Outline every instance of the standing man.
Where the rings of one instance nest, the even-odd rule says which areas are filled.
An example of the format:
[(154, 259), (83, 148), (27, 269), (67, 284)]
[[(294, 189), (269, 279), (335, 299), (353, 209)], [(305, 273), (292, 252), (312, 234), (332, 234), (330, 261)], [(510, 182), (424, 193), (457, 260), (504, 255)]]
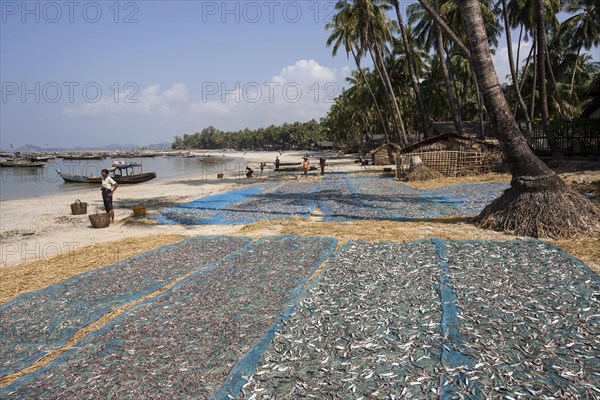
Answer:
[(110, 214), (111, 223), (115, 222), (114, 218), (113, 199), (113, 195), (119, 185), (110, 177), (107, 169), (103, 169), (101, 172), (102, 180), (102, 186), (101, 188), (104, 206), (105, 207), (106, 213)]
[(325, 165), (326, 161), (325, 159), (321, 157), (319, 160), (320, 167), (321, 173), (321, 175), (324, 175)]
[(280, 161), (278, 157), (276, 157), (275, 164), (275, 169), (278, 170), (280, 165)]
[(302, 168), (304, 172), (304, 176), (306, 177), (308, 176), (309, 166), (309, 162), (307, 157), (304, 157), (303, 159)]

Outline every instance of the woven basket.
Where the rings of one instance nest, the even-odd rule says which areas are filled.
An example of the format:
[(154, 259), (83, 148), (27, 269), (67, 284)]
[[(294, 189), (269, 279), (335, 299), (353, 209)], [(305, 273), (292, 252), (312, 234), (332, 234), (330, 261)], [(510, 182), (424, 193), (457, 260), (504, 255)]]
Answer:
[(82, 202), (78, 199), (72, 204), (71, 205), (71, 210), (73, 215), (78, 215), (87, 214), (87, 203), (83, 202)]
[(139, 206), (132, 208), (135, 217), (145, 217), (147, 208), (146, 206)]
[(97, 213), (95, 214), (89, 215), (89, 218), (93, 228), (105, 228), (109, 226), (110, 222), (110, 215), (107, 213)]

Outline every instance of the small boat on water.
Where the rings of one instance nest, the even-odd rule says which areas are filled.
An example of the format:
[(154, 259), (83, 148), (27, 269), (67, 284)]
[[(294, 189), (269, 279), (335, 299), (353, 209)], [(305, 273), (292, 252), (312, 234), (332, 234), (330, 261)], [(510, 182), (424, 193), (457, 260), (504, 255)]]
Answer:
[(34, 162), (25, 160), (21, 160), (18, 159), (14, 160), (0, 161), (0, 167), (7, 168), (40, 168), (45, 166), (47, 162)]
[(105, 156), (100, 154), (67, 154), (60, 156), (65, 160), (100, 160), (105, 158)]
[[(119, 184), (131, 184), (142, 183), (156, 178), (156, 172), (148, 172), (144, 173), (142, 170), (142, 165), (137, 163), (128, 163), (121, 161), (115, 161), (110, 169), (108, 168), (112, 178)], [(65, 183), (88, 183), (97, 184), (101, 183), (101, 176), (84, 176), (80, 175), (64, 174), (59, 170), (57, 169), (58, 174), (62, 177)], [(139, 168), (139, 172), (135, 171)]]

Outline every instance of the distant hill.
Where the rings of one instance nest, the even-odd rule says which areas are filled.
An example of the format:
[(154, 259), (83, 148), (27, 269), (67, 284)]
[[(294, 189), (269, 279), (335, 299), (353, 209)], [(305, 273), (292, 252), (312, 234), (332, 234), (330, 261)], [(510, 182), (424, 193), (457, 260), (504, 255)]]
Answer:
[(4, 151), (28, 153), (31, 152), (38, 152), (69, 151), (91, 151), (126, 150), (171, 150), (171, 142), (162, 142), (164, 143), (152, 144), (142, 146), (131, 144), (111, 144), (98, 147), (87, 147), (79, 146), (70, 148), (54, 147), (52, 148), (48, 147), (44, 148), (34, 145), (29, 144), (12, 149), (0, 149)]
[(16, 149), (14, 149), (14, 151), (23, 152), (41, 152), (46, 151), (42, 148), (34, 145), (28, 144), (29, 145), (22, 146)]

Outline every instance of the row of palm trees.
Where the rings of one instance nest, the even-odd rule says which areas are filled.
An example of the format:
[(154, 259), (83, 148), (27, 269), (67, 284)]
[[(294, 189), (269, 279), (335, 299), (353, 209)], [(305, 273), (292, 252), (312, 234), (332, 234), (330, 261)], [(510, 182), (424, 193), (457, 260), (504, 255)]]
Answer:
[[(453, 120), (458, 132), (462, 132), (462, 120), (477, 120), (482, 123), (489, 118), (483, 99), (485, 88), (479, 87), (470, 59), (470, 51), (467, 45), (468, 39), (458, 1), (452, 0), (423, 0), (406, 7), (407, 21), (403, 17), (402, 3), (397, 0), (338, 0), (333, 20), (325, 26), (330, 32), (327, 44), (335, 55), (342, 51), (354, 62), (356, 68), (348, 78), (349, 86), (336, 101), (323, 122), (330, 135), (341, 141), (363, 142), (376, 134), (383, 134), (388, 142), (404, 144), (427, 135), (430, 121)], [(575, 119), (585, 106), (584, 89), (599, 71), (599, 65), (584, 51), (600, 45), (600, 9), (595, 0), (502, 0), (498, 1), (482, 0), (479, 4), (489, 47), (497, 48), (500, 37), (504, 34), (508, 47), (509, 81), (502, 89), (517, 120), (524, 122), (525, 130), (530, 132), (532, 123), (541, 122), (546, 129), (551, 147), (557, 151), (549, 125), (551, 119)], [(513, 57), (513, 32), (518, 33), (517, 58)], [(523, 42), (532, 44), (528, 54), (524, 54)], [(556, 18), (560, 11), (567, 17), (561, 22)], [(363, 67), (366, 59), (371, 64), (370, 68)], [(524, 65), (518, 64), (525, 55)]]

